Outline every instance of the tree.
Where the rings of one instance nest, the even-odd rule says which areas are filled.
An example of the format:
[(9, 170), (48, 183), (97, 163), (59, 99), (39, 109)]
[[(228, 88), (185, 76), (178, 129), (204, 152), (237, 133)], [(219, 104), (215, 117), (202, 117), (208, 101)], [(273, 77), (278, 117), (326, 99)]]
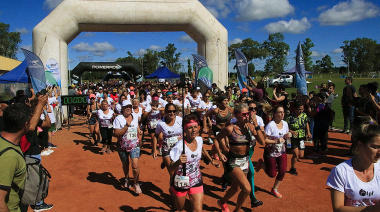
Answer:
[(0, 22), (0, 55), (6, 57), (17, 59), (16, 55), (18, 48), (19, 43), (21, 43), (20, 33), (18, 32), (9, 32), (9, 25), (4, 23)]
[(349, 68), (350, 72), (354, 72), (358, 73), (369, 72), (377, 71), (380, 66), (380, 61), (379, 63), (378, 56), (380, 55), (379, 50), (379, 44), (374, 40), (367, 38), (359, 38), (349, 41), (347, 40), (343, 42), (345, 46), (341, 46), (343, 53), (342, 58), (344, 63), (349, 64)]
[(181, 53), (176, 53), (177, 48), (173, 45), (175, 44), (168, 44), (168, 45), (165, 50), (162, 51), (158, 53), (159, 57), (162, 59), (161, 64), (164, 65), (170, 70), (178, 73), (181, 67), (181, 65), (179, 62), (179, 60)]
[(149, 50), (151, 49), (146, 49), (146, 53), (144, 54), (142, 58), (143, 64), (144, 76), (146, 76), (154, 72), (157, 68), (158, 64), (160, 60), (159, 55), (157, 51)]
[(323, 57), (320, 64), (321, 69), (324, 73), (328, 73), (332, 72), (334, 64), (332, 63), (331, 58), (329, 55), (327, 55)]
[(141, 64), (139, 59), (134, 57), (133, 55), (129, 50), (127, 53), (128, 56), (123, 58), (118, 58), (115, 62), (131, 63), (139, 67), (140, 68), (142, 68)]
[[(312, 51), (310, 51), (311, 48), (315, 46), (312, 42), (310, 38), (306, 38), (301, 45), (302, 50), (303, 54), (305, 70), (307, 71), (311, 71), (313, 67), (313, 62), (311, 57), (312, 53)], [(297, 50), (295, 50), (296, 55), (297, 54)]]
[(276, 33), (274, 34), (270, 34), (267, 40), (263, 43), (263, 47), (267, 49), (269, 53), (269, 59), (267, 59), (265, 66), (265, 71), (268, 73), (272, 72), (279, 73), (283, 72), (285, 67), (288, 63), (286, 59), (287, 54), (288, 56), (289, 49), (290, 51), (289, 45), (284, 42), (284, 37), (285, 36), (280, 33)]

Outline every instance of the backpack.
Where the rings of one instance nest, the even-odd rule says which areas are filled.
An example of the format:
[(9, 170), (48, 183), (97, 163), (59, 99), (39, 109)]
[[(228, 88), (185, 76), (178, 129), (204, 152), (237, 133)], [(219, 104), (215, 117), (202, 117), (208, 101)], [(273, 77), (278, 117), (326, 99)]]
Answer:
[[(47, 197), (48, 193), (49, 184), (51, 176), (49, 172), (41, 165), (39, 159), (31, 157), (24, 157), (26, 164), (26, 175), (25, 186), (24, 190), (20, 189), (16, 184), (12, 183), (12, 187), (19, 195), (20, 199), (20, 203), (26, 205), (35, 205), (39, 202), (43, 201)], [(0, 152), (0, 156), (7, 151), (11, 149), (15, 150), (18, 154), (23, 155), (18, 151), (12, 147), (8, 147), (4, 149), (4, 150)]]

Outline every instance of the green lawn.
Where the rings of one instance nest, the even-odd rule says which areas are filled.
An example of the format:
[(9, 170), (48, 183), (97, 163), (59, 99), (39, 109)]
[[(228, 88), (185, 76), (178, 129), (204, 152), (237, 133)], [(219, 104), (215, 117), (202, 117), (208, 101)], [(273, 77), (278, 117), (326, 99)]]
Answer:
[[(320, 90), (316, 89), (316, 85), (320, 85), (323, 83), (327, 83), (329, 79), (330, 80), (336, 85), (335, 92), (338, 96), (335, 100), (333, 104), (333, 109), (336, 113), (334, 122), (333, 127), (341, 129), (343, 129), (344, 123), (342, 110), (341, 103), (341, 99), (343, 91), (343, 89), (345, 86), (344, 82), (344, 78), (339, 78), (339, 76), (335, 75), (314, 75), (313, 78), (308, 78), (307, 81), (311, 82), (308, 86), (308, 92), (313, 91), (313, 90), (317, 92)], [(353, 86), (357, 89), (357, 93), (360, 86), (360, 85), (369, 83), (370, 82), (378, 81), (378, 79), (376, 78), (354, 78), (353, 81)], [(290, 94), (294, 92), (295, 94), (296, 92), (296, 88), (286, 88), (286, 92)], [(268, 88), (267, 92), (271, 95), (273, 91), (272, 88)]]

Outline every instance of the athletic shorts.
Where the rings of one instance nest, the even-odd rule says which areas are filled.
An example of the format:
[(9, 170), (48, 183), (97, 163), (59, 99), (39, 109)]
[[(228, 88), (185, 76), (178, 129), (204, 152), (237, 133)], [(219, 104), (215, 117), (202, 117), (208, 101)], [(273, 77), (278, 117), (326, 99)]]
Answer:
[(221, 129), (217, 127), (215, 126), (217, 125), (212, 125), (212, 131), (215, 137), (217, 134), (217, 133), (221, 131)]
[(243, 172), (244, 173), (248, 173), (249, 161), (249, 156), (247, 155), (239, 155), (229, 152), (227, 155), (227, 160), (225, 164), (226, 170), (229, 174), (233, 169), (237, 168), (241, 168)]
[(155, 133), (155, 129), (152, 129), (148, 128), (148, 133), (151, 134)]
[(52, 123), (51, 126), (48, 131), (51, 132), (52, 132), (56, 130), (55, 123)]
[(95, 125), (97, 120), (96, 119), (95, 117), (90, 117), (89, 121), (89, 125)]
[(183, 197), (187, 195), (188, 194), (192, 194), (203, 193), (203, 184), (202, 186), (194, 187), (188, 189), (183, 191), (179, 191), (175, 190), (176, 189), (172, 186), (171, 188), (173, 192), (176, 196), (177, 197)]
[[(300, 150), (304, 150), (305, 148), (304, 140), (305, 142), (306, 138), (291, 138), (291, 141), (292, 149), (294, 149), (298, 148)], [(302, 141), (304, 142), (301, 142)]]

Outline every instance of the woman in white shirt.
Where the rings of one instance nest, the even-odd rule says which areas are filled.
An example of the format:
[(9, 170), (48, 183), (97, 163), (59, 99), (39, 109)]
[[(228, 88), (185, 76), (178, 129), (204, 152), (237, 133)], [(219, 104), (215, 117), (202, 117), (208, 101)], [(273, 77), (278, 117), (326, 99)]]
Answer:
[(159, 98), (157, 94), (154, 94), (152, 98), (152, 102), (148, 105), (146, 109), (145, 108), (144, 116), (147, 120), (148, 133), (151, 137), (152, 141), (152, 144), (153, 146), (155, 130), (159, 120), (161, 120), (163, 116), (162, 109), (163, 109), (161, 105), (158, 104)]
[(380, 211), (380, 139), (380, 125), (374, 124), (375, 120), (370, 123), (356, 125), (359, 129), (353, 131), (353, 136), (356, 138), (352, 140), (358, 145), (354, 151), (355, 155), (353, 158), (342, 163), (335, 167), (331, 172), (327, 180), (327, 184), (331, 189), (331, 194), (332, 206), (334, 211)]
[[(203, 141), (202, 137), (198, 136), (199, 132), (199, 127), (197, 119), (194, 115), (189, 115), (184, 117), (184, 130), (185, 134), (184, 141), (182, 140), (178, 141), (170, 152), (170, 156), (171, 162), (168, 168), (169, 172), (174, 172), (174, 175), (171, 181), (171, 190), (172, 190), (177, 210), (182, 212), (186, 200), (186, 196), (189, 195), (192, 211), (202, 211), (203, 199), (204, 194), (203, 189), (203, 182), (199, 164), (202, 154), (215, 166), (218, 167), (219, 163), (215, 161), (213, 161), (209, 154), (203, 148)], [(183, 171), (182, 164), (186, 164), (186, 175), (183, 177)], [(184, 148), (185, 152), (183, 153)], [(184, 145), (185, 142), (185, 149)]]
[(102, 138), (102, 142), (103, 146), (100, 152), (102, 153), (106, 152), (107, 154), (111, 153), (110, 147), (112, 143), (113, 126), (112, 124), (114, 116), (114, 111), (109, 108), (107, 100), (103, 100), (101, 103), (101, 109), (97, 111), (97, 115), (100, 127), (100, 133)]
[(123, 165), (123, 169), (125, 176), (125, 188), (130, 188), (129, 177), (129, 158), (131, 158), (131, 166), (133, 171), (134, 181), (134, 189), (137, 194), (142, 193), (140, 186), (138, 181), (140, 172), (139, 163), (141, 140), (139, 138), (142, 133), (140, 130), (138, 117), (132, 113), (132, 104), (127, 105), (122, 107), (122, 115), (117, 116), (113, 122), (115, 131), (115, 135), (118, 139), (118, 143), (119, 147), (118, 153)]
[(265, 132), (268, 136), (265, 140), (265, 147), (263, 156), (264, 160), (260, 159), (259, 160), (255, 168), (256, 172), (259, 172), (261, 168), (264, 169), (267, 175), (272, 178), (276, 177), (273, 187), (271, 190), (272, 195), (278, 198), (282, 198), (282, 196), (277, 190), (285, 175), (287, 167), (287, 157), (284, 143), (286, 139), (291, 137), (291, 133), (289, 131), (288, 124), (283, 120), (285, 114), (284, 109), (282, 105), (276, 105), (272, 110), (273, 115), (274, 119), (265, 127)]

